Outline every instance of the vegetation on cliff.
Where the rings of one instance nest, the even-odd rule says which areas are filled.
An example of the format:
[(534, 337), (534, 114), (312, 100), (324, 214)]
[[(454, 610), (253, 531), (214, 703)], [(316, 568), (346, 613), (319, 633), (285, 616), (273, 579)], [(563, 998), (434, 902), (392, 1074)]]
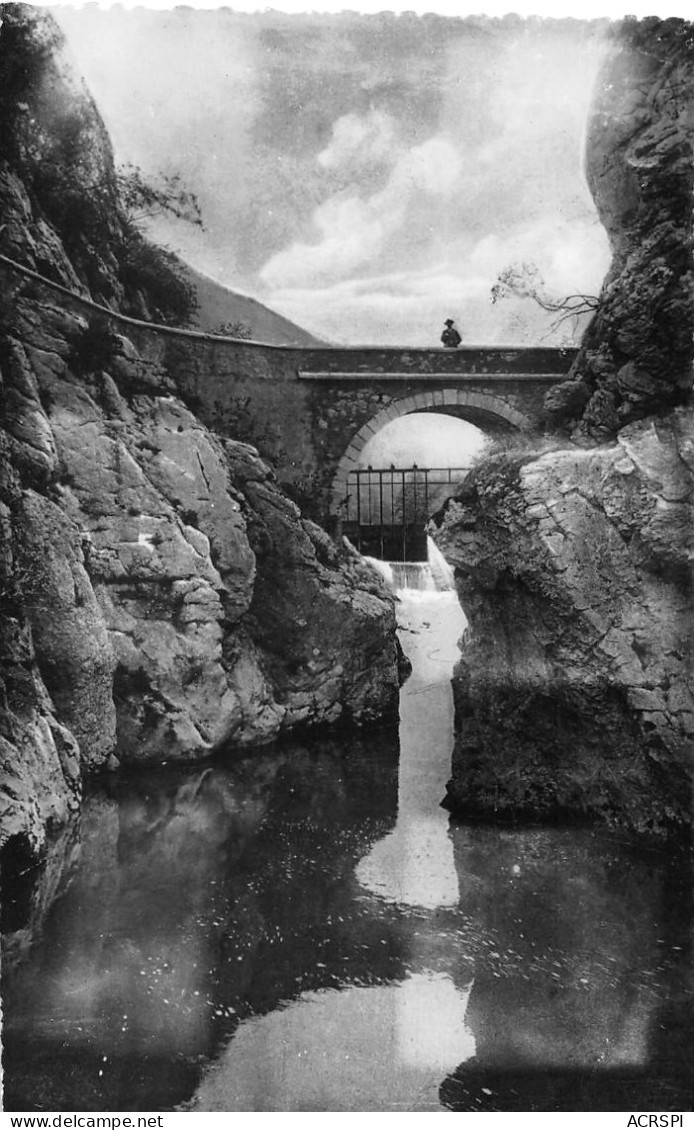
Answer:
[[(0, 199), (4, 224), (0, 234), (0, 250), (49, 278), (88, 293), (97, 301), (148, 320), (184, 326), (196, 313), (195, 289), (175, 255), (148, 242), (136, 218), (145, 206), (166, 207), (195, 220), (195, 204), (178, 184), (148, 185), (137, 170), (117, 170), (108, 133), (83, 82), (75, 75), (63, 36), (54, 21), (38, 9), (19, 4), (2, 5), (0, 92)], [(20, 215), (12, 204), (19, 193), (23, 207)]]

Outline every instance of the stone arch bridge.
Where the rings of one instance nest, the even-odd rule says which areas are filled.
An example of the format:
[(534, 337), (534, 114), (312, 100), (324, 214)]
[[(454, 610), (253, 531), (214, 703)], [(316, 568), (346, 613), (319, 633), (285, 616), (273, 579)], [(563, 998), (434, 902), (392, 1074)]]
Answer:
[(316, 503), (308, 509), (321, 520), (338, 516), (347, 493), (349, 474), (360, 466), (360, 455), (369, 438), (398, 417), (416, 413), (441, 413), (467, 420), (489, 433), (539, 429), (544, 417), (543, 401), (549, 387), (566, 379), (577, 350), (533, 347), (499, 348), (469, 346), (453, 351), (441, 349), (407, 349), (376, 347), (282, 349), (245, 343), (239, 346), (233, 373), (223, 373), (209, 364), (198, 374), (176, 367), (200, 415), (214, 428), (255, 444), (276, 466), (279, 480), (298, 491), (304, 505), (308, 496)]
[[(359, 464), (359, 454), (370, 437), (395, 418), (416, 412), (438, 412), (463, 418), (487, 431), (532, 430), (542, 422), (544, 396), (549, 386), (565, 380), (577, 350), (563, 348), (466, 346), (458, 349), (375, 347), (288, 347), (223, 338), (201, 332), (160, 326), (114, 313), (0, 254), (0, 274), (8, 293), (17, 296), (27, 288), (43, 298), (49, 311), (61, 305), (80, 314), (90, 334), (91, 349), (99, 336), (136, 371), (135, 385), (151, 394), (175, 390), (207, 426), (222, 434), (251, 443), (273, 464), (280, 482), (301, 502), (307, 513), (324, 522), (339, 514), (349, 475)], [(135, 346), (142, 360), (128, 362), (130, 343)]]
[(254, 444), (275, 466), (279, 479), (301, 502), (306, 511), (323, 522), (338, 517), (347, 492), (349, 473), (359, 466), (360, 453), (370, 437), (399, 416), (422, 412), (435, 412), (463, 418), (490, 433), (538, 429), (543, 419), (543, 400), (550, 385), (565, 380), (577, 351), (569, 349), (530, 347), (464, 347), (457, 350), (369, 347), (333, 348), (294, 348), (216, 341), (197, 351), (180, 342), (166, 350), (167, 366), (174, 371), (179, 388), (204, 421), (216, 430)]

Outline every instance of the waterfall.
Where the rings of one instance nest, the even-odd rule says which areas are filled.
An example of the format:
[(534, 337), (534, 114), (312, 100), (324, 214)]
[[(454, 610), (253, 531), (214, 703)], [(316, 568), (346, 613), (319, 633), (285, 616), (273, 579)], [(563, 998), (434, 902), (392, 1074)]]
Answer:
[(391, 587), (395, 588), (393, 569), (393, 564), (389, 562), (376, 558), (367, 555), (363, 555), (363, 559), (376, 571), (382, 576)]
[(437, 587), (429, 562), (397, 562), (391, 564), (393, 575), (393, 586), (397, 592), (405, 590), (412, 590), (422, 592), (435, 592)]
[(454, 574), (452, 568), (435, 545), (431, 538), (427, 538), (428, 561), (424, 562), (390, 562), (367, 556), (364, 558), (388, 583), (395, 591), (440, 592), (451, 591), (454, 587)]
[(427, 542), (428, 563), (435, 581), (435, 587), (437, 591), (448, 591), (455, 589), (454, 578), (454, 572), (453, 568), (445, 558), (432, 539), (428, 537)]

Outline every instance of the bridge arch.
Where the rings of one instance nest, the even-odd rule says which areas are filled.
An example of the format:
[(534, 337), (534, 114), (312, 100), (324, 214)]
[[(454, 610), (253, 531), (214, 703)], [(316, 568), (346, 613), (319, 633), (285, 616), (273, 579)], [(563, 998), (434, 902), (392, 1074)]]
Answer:
[(393, 402), (366, 422), (353, 437), (339, 462), (331, 490), (330, 510), (333, 515), (338, 515), (348, 491), (348, 475), (359, 468), (359, 458), (362, 450), (370, 438), (395, 419), (415, 413), (437, 412), (457, 416), (484, 428), (530, 430), (533, 426), (533, 421), (501, 398), (487, 393), (467, 390), (463, 388), (450, 388), (421, 392)]

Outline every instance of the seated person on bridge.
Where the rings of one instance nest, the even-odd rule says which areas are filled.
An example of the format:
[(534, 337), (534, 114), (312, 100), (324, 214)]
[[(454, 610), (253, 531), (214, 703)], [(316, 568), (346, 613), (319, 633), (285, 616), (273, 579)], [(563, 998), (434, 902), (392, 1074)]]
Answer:
[(445, 322), (445, 327), (441, 335), (441, 341), (446, 348), (457, 348), (461, 343), (462, 339), (459, 333), (454, 327), (454, 321), (448, 318)]

